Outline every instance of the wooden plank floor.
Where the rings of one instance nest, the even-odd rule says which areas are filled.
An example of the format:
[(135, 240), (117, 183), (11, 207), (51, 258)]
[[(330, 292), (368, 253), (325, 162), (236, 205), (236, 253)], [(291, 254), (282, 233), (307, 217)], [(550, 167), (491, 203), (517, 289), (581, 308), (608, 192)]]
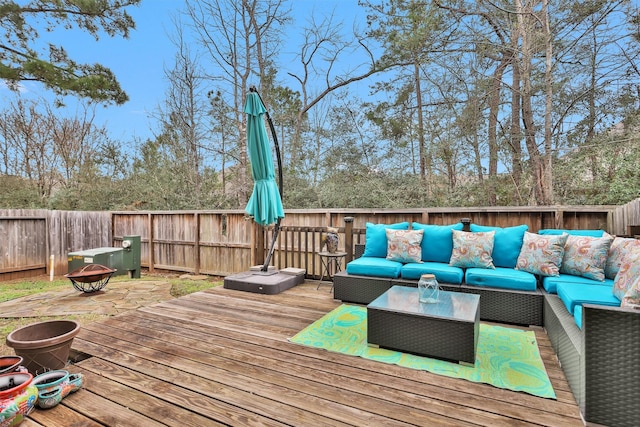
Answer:
[(265, 295), (229, 290), (219, 287), (143, 308), (84, 326), (74, 341), (73, 349), (86, 357), (67, 368), (72, 372), (82, 372), (85, 376), (85, 388), (64, 398), (61, 404), (51, 410), (35, 410), (23, 426), (206, 426), (228, 425), (245, 426), (409, 426), (517, 426), (522, 425), (583, 426), (577, 407), (543, 330), (536, 329), (539, 347), (558, 399), (545, 399), (474, 383), (288, 343), (287, 339), (338, 305), (326, 284), (317, 291), (315, 282), (308, 282), (278, 295)]

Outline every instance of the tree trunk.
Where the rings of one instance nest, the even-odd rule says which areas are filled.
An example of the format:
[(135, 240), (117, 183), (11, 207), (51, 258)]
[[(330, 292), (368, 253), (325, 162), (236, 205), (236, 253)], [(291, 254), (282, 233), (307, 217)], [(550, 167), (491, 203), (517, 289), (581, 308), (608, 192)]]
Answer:
[(553, 106), (553, 89), (552, 42), (552, 37), (549, 23), (548, 0), (543, 0), (544, 29), (545, 39), (545, 86), (546, 90), (545, 97), (545, 133), (544, 174), (545, 204), (553, 204), (554, 200), (553, 193), (553, 167), (552, 130), (552, 117), (551, 117)]
[(521, 138), (520, 116), (521, 106), (521, 80), (520, 65), (517, 59), (517, 50), (520, 38), (518, 26), (515, 26), (512, 36), (512, 86), (511, 88), (512, 92), (511, 103), (512, 107), (511, 112), (511, 128), (510, 141), (512, 156), (512, 175), (520, 205), (525, 203), (519, 190), (521, 186), (523, 172)]
[(423, 182), (426, 180), (428, 186), (431, 179), (427, 179), (427, 175), (430, 175), (430, 166), (428, 158), (429, 157), (427, 148), (425, 142), (424, 134), (425, 136), (422, 97), (420, 79), (420, 67), (417, 59), (414, 63), (414, 72), (416, 96), (416, 103), (418, 123), (419, 160), (420, 170), (420, 177)]
[(545, 182), (547, 175), (545, 169), (545, 164), (543, 156), (538, 148), (536, 138), (536, 131), (532, 106), (532, 99), (533, 91), (531, 79), (531, 73), (533, 54), (533, 48), (531, 39), (534, 28), (531, 24), (533, 17), (532, 3), (527, 3), (526, 10), (523, 9), (521, 0), (516, 0), (517, 18), (522, 37), (521, 52), (522, 112), (522, 119), (525, 135), (525, 142), (529, 155), (532, 174), (534, 181), (534, 191), (536, 203), (540, 205), (547, 205), (552, 204), (547, 190), (549, 185)]
[(490, 206), (495, 206), (497, 202), (496, 188), (498, 156), (497, 128), (498, 124), (498, 114), (501, 96), (500, 97), (502, 82), (502, 78), (505, 70), (509, 63), (509, 57), (503, 54), (500, 62), (494, 73), (492, 84), (491, 92), (489, 96), (489, 110), (488, 133), (489, 159), (489, 184), (487, 189), (488, 195), (488, 202)]

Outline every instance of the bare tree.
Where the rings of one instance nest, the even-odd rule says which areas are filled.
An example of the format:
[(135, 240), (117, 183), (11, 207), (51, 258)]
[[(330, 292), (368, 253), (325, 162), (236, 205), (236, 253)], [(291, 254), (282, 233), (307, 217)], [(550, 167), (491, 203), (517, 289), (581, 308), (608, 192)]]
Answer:
[[(345, 88), (354, 83), (368, 78), (391, 67), (393, 65), (382, 65), (378, 62), (368, 43), (369, 37), (354, 31), (352, 41), (346, 41), (342, 35), (342, 24), (336, 21), (336, 14), (332, 13), (318, 23), (313, 15), (309, 20), (309, 26), (305, 28), (299, 53), (297, 55), (300, 71), (287, 73), (298, 82), (302, 101), (297, 116), (294, 132), (290, 146), (290, 155), (291, 169), (295, 170), (300, 167), (302, 159), (302, 137), (306, 122), (305, 118), (311, 109), (324, 99), (339, 90)], [(358, 57), (364, 57), (363, 62), (351, 64), (351, 58)], [(338, 66), (343, 60), (351, 65), (345, 69)]]
[(164, 104), (160, 109), (159, 118), (163, 126), (163, 136), (162, 141), (167, 145), (173, 157), (173, 172), (182, 182), (178, 188), (179, 194), (191, 200), (184, 206), (202, 207), (202, 185), (201, 181), (203, 160), (202, 147), (207, 139), (209, 121), (207, 116), (208, 104), (206, 82), (204, 74), (196, 55), (189, 47), (184, 35), (182, 22), (174, 18), (175, 31), (172, 40), (176, 48), (175, 62), (172, 68), (164, 71), (169, 84)]
[(2, 151), (4, 174), (24, 178), (27, 183), (35, 188), (40, 198), (40, 206), (47, 206), (55, 194), (60, 191), (77, 188), (78, 182), (100, 172), (95, 169), (96, 158), (101, 147), (107, 143), (105, 130), (94, 125), (94, 107), (83, 106), (84, 110), (74, 118), (63, 117), (43, 101), (25, 101), (18, 99), (7, 107), (0, 120), (0, 145)]
[[(245, 0), (238, 2), (231, 0), (218, 1), (208, 0), (195, 1), (187, 0), (187, 14), (201, 44), (212, 66), (207, 73), (207, 78), (214, 82), (219, 91), (219, 100), (225, 102), (234, 115), (234, 128), (231, 132), (236, 144), (237, 162), (239, 205), (247, 202), (251, 187), (247, 173), (246, 118), (242, 107), (251, 83), (260, 86), (270, 80), (269, 65), (279, 46), (279, 26), (289, 19), (282, 0)], [(270, 102), (265, 95), (265, 103)], [(231, 138), (222, 138), (227, 142)]]

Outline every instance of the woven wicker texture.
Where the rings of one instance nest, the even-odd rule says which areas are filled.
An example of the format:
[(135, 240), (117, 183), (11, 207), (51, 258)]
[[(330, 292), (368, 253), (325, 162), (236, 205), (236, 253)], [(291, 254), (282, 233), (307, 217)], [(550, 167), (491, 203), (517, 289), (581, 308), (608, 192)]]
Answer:
[(585, 418), (591, 422), (613, 426), (638, 426), (640, 422), (640, 371), (637, 366), (640, 353), (640, 312), (618, 308), (608, 309), (585, 306), (583, 311), (585, 356)]
[(568, 312), (562, 302), (557, 295), (546, 294), (545, 297), (544, 315), (545, 319), (545, 327), (550, 340), (559, 360), (571, 389), (577, 402), (581, 406), (581, 410), (584, 410), (584, 378), (582, 366), (582, 333), (577, 327), (573, 318)]
[(368, 341), (383, 347), (450, 360), (474, 363), (478, 334), (478, 321), (472, 322), (454, 321), (423, 316), (409, 315), (403, 313), (367, 308), (368, 328)]
[(525, 325), (532, 325), (543, 326), (543, 295), (538, 290), (530, 292), (499, 289), (497, 288), (486, 288), (462, 285), (459, 290), (461, 292), (471, 293), (480, 295), (480, 305), (481, 319), (484, 320)]
[(335, 274), (333, 278), (334, 288), (334, 298), (342, 301), (363, 304), (368, 304), (382, 294), (391, 287), (391, 280), (387, 278), (361, 276), (353, 275), (349, 275), (344, 271)]

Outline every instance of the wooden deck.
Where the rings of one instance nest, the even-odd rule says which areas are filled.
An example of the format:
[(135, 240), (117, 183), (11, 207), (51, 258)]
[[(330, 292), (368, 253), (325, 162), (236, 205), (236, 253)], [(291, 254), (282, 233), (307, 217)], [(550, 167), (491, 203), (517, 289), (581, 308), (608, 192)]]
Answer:
[(292, 344), (287, 339), (338, 305), (326, 284), (316, 291), (316, 282), (309, 282), (277, 295), (262, 295), (224, 289), (219, 287), (136, 310), (85, 326), (74, 341), (73, 348), (87, 357), (68, 368), (72, 373), (81, 372), (85, 375), (85, 388), (65, 398), (61, 404), (51, 410), (35, 410), (21, 426), (197, 426), (235, 425), (240, 426), (342, 426), (346, 425), (367, 426), (518, 426), (523, 425), (582, 426), (578, 409), (544, 331), (537, 329), (536, 333), (541, 352), (558, 399), (550, 400), (479, 384)]

